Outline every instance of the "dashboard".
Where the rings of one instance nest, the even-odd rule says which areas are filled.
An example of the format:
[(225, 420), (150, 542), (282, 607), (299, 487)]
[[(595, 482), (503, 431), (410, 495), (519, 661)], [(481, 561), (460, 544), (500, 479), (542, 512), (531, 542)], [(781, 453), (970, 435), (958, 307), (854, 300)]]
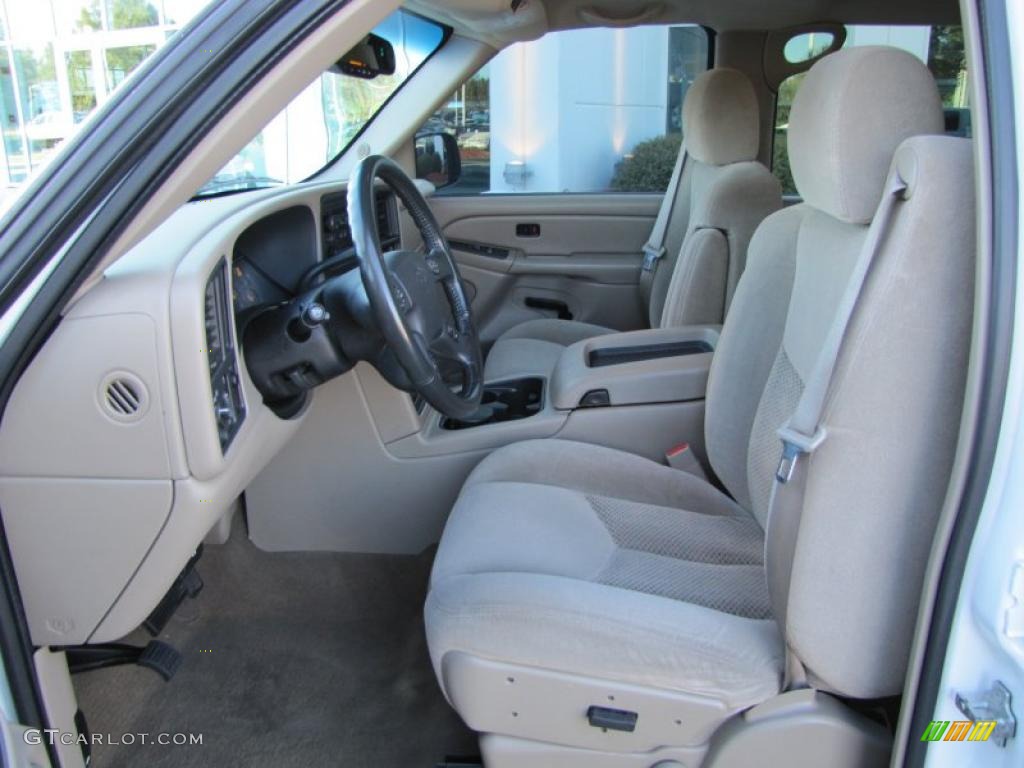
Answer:
[[(347, 194), (343, 191), (323, 195), (320, 199), (319, 244), (316, 217), (307, 205), (297, 205), (268, 215), (249, 226), (237, 239), (232, 258), (233, 306), (242, 328), (246, 320), (265, 307), (285, 301), (312, 287), (324, 279), (354, 269), (357, 265), (347, 210)], [(400, 241), (396, 198), (392, 193), (381, 190), (377, 195), (377, 225), (382, 245), (386, 251), (398, 247)]]
[[(246, 406), (239, 373), (240, 361), (236, 347), (240, 346), (248, 323), (267, 308), (283, 303), (315, 287), (319, 282), (356, 268), (357, 262), (347, 210), (347, 192), (341, 191), (320, 196), (319, 236), (316, 215), (308, 204), (294, 205), (266, 215), (249, 225), (236, 239), (232, 255), (229, 281), (227, 259), (219, 261), (205, 284), (204, 319), (213, 410), (221, 451), (226, 453), (245, 418)], [(381, 189), (376, 196), (376, 224), (384, 250), (399, 247), (400, 241), (396, 199), (393, 193)], [(300, 360), (297, 371), (305, 370)]]
[[(184, 206), (104, 272), (104, 277), (74, 302), (14, 388), (0, 433), (0, 495), (9, 535), (14, 530), (16, 563), (32, 639), (41, 646), (115, 641), (138, 626), (165, 593), (205, 536), (258, 474), (296, 434), (306, 413), (285, 420), (265, 405), (247, 370), (242, 341), (247, 320), (330, 276), (356, 268), (343, 186), (283, 189), (265, 196), (229, 196)], [(399, 246), (399, 208), (393, 194), (380, 190), (376, 219), (382, 243), (389, 250)], [(39, 435), (63, 435), (40, 450)]]

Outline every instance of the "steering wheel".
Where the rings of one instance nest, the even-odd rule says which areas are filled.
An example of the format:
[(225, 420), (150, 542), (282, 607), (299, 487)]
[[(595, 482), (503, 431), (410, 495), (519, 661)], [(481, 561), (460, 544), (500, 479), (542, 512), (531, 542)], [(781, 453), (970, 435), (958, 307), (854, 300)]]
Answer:
[[(483, 387), (483, 357), (463, 284), (441, 229), (415, 184), (397, 164), (383, 156), (371, 155), (361, 160), (354, 169), (348, 187), (348, 217), (363, 284), (377, 327), (418, 393), (439, 412), (451, 418), (466, 419), (479, 409)], [(383, 253), (377, 227), (375, 184), (377, 178), (394, 192), (409, 212), (425, 243), (426, 253), (400, 250)], [(457, 393), (446, 379), (447, 372), (461, 375), (461, 388)]]

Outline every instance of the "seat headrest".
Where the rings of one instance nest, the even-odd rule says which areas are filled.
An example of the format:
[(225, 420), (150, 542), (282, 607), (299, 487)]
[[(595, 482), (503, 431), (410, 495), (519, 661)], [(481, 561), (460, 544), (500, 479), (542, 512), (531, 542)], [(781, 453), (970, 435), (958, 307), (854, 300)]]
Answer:
[(872, 219), (882, 196), (885, 180), (896, 148), (910, 136), (942, 133), (944, 128), (943, 109), (933, 76), (921, 61), (904, 50), (881, 46), (868, 46), (841, 50), (825, 57), (812, 66), (797, 93), (790, 113), (788, 148), (791, 170), (796, 187), (805, 202), (847, 223), (867, 223)]
[(683, 130), (688, 154), (698, 161), (711, 165), (722, 165), (755, 159), (758, 153), (759, 137), (759, 115), (757, 98), (752, 84), (742, 72), (729, 68), (715, 68), (703, 73), (694, 80), (686, 94), (683, 107)]

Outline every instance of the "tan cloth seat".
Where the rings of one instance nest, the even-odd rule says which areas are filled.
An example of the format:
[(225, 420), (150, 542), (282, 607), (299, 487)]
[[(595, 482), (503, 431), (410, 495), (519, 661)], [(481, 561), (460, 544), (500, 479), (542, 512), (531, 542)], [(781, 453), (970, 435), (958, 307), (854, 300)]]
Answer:
[[(647, 315), (651, 328), (721, 323), (745, 265), (748, 243), (759, 222), (781, 207), (781, 186), (757, 159), (759, 135), (758, 105), (752, 84), (740, 71), (720, 67), (702, 74), (691, 85), (684, 104), (683, 121), (687, 159), (667, 228), (665, 242), (666, 256), (659, 261), (651, 286)], [(543, 318), (515, 325), (497, 339), (486, 360), (485, 375), (488, 382), (527, 374), (550, 375), (562, 349), (574, 342), (615, 331), (601, 326), (565, 320)]]
[(691, 475), (607, 448), (572, 442), (541, 440), (518, 443), (491, 455), (471, 474), (450, 520), (438, 557), (427, 605), (427, 630), (431, 648), (459, 648), (530, 666), (549, 666), (554, 651), (559, 669), (725, 698), (730, 707), (741, 708), (764, 700), (779, 690), (784, 656), (782, 639), (771, 617), (763, 568), (763, 532), (753, 518), (723, 494)]
[(488, 355), (485, 367), (486, 381), (497, 381), (527, 374), (546, 374), (552, 372), (565, 348), (579, 341), (615, 332), (611, 329), (598, 325), (567, 320), (537, 319), (518, 324), (501, 336)]
[[(665, 745), (699, 751), (715, 728), (733, 714), (780, 692), (787, 648), (815, 688), (863, 699), (897, 695), (902, 688), (926, 560), (952, 464), (963, 399), (973, 303), (974, 211), (970, 141), (940, 136), (943, 114), (932, 76), (919, 60), (897, 49), (866, 46), (829, 55), (810, 70), (792, 108), (790, 135), (791, 166), (806, 203), (772, 214), (758, 229), (714, 358), (708, 387), (705, 437), (711, 465), (732, 499), (702, 480), (620, 451), (556, 440), (521, 443), (495, 451), (471, 474), (451, 514), (437, 555), (425, 611), (429, 647), (441, 684), (454, 707), (479, 732), (585, 749), (638, 754)], [(824, 411), (829, 440), (808, 459), (802, 513), (790, 541), (785, 561), (762, 558), (773, 480), (782, 450), (776, 432), (792, 413), (818, 356), (887, 181), (896, 170), (909, 185), (877, 254), (846, 333)], [(613, 737), (587, 725), (584, 715), (590, 705), (607, 705), (609, 697), (638, 712), (648, 730)], [(766, 593), (766, 578), (789, 571), (784, 625), (777, 622)], [(526, 690), (509, 715), (509, 684)]]

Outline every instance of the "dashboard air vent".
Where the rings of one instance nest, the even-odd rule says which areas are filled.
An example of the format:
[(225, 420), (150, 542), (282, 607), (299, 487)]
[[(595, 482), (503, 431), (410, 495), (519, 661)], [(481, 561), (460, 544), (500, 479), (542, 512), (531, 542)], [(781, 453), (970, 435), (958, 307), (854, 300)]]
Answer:
[(110, 383), (107, 388), (106, 394), (108, 406), (117, 413), (124, 416), (131, 416), (139, 410), (141, 403), (141, 399), (131, 383), (122, 379), (118, 379)]
[(124, 422), (137, 420), (143, 416), (148, 404), (148, 397), (146, 389), (142, 382), (134, 375), (119, 371), (107, 375), (101, 384), (99, 393), (101, 404), (106, 414), (115, 420)]

